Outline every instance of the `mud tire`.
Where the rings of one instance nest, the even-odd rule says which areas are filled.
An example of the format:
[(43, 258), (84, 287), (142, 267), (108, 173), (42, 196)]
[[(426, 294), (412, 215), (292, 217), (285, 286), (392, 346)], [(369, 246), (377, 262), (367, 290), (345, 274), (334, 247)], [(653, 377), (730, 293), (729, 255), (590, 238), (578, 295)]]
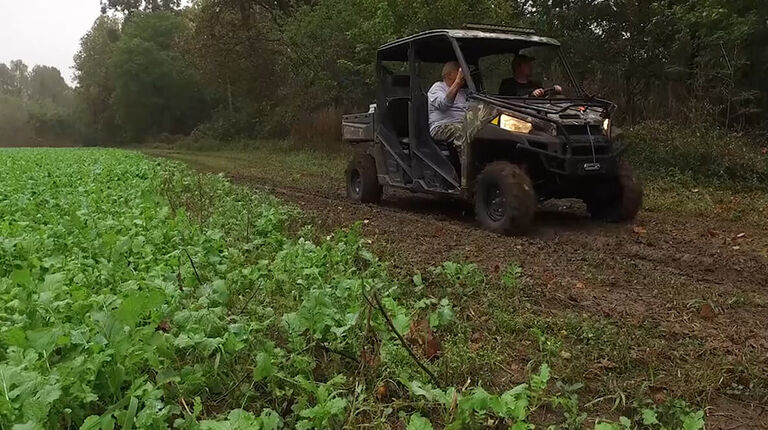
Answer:
[(643, 187), (641, 183), (634, 175), (632, 168), (627, 164), (622, 162), (619, 167), (618, 173), (607, 186), (598, 193), (585, 199), (587, 210), (593, 218), (608, 222), (617, 223), (628, 222), (634, 219), (642, 206), (643, 198)]
[(347, 196), (352, 200), (364, 203), (379, 203), (383, 192), (383, 188), (378, 182), (376, 166), (374, 158), (367, 154), (359, 153), (354, 155), (352, 159), (349, 163), (346, 172), (346, 184)]
[(477, 178), (474, 195), (474, 202), (476, 218), (483, 228), (498, 234), (507, 235), (520, 235), (526, 233), (531, 227), (537, 207), (536, 195), (531, 181), (527, 174), (519, 166), (503, 161), (490, 163)]

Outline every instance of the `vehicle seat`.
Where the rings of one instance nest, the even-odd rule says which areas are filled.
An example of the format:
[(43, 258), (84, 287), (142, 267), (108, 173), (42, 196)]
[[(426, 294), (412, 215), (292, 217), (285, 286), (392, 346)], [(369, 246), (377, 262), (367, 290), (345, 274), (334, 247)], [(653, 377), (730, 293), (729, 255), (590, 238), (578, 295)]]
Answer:
[(399, 97), (395, 98), (391, 98), (387, 99), (387, 113), (391, 121), (392, 127), (399, 139), (407, 138), (409, 134), (408, 103), (409, 101), (408, 97)]

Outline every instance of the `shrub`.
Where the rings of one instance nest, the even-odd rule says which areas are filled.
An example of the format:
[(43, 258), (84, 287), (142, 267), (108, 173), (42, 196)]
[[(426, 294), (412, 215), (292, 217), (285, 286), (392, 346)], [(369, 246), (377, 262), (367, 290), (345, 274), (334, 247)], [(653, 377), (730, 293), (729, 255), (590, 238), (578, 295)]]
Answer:
[(28, 112), (20, 99), (4, 96), (0, 96), (0, 146), (18, 145), (28, 141), (32, 138), (32, 130), (28, 123)]
[(625, 141), (630, 143), (629, 157), (645, 174), (660, 175), (675, 173), (690, 176), (693, 180), (711, 183), (722, 183), (751, 188), (760, 188), (768, 185), (768, 157), (765, 140), (751, 139), (745, 135), (730, 133), (715, 126), (701, 124), (685, 128), (669, 122), (652, 121), (642, 123), (630, 129), (625, 136)]
[(299, 147), (330, 150), (337, 149), (341, 146), (341, 120), (343, 113), (341, 109), (334, 107), (329, 107), (312, 113), (307, 117), (294, 122), (290, 130), (291, 138)]

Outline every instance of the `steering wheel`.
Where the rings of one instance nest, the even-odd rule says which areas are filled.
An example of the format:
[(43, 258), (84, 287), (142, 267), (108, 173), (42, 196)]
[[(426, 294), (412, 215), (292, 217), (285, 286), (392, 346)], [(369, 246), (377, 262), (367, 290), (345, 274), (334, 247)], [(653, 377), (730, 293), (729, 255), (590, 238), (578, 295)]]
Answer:
[(547, 98), (549, 98), (555, 95), (559, 95), (558, 94), (556, 87), (552, 86), (554, 87), (551, 87), (544, 89), (544, 93), (542, 97)]
[[(559, 95), (558, 94), (557, 88), (553, 86), (545, 89), (543, 89), (543, 93), (541, 97), (539, 98), (550, 98), (553, 96)], [(530, 97), (534, 97), (532, 92), (531, 91), (530, 96)]]

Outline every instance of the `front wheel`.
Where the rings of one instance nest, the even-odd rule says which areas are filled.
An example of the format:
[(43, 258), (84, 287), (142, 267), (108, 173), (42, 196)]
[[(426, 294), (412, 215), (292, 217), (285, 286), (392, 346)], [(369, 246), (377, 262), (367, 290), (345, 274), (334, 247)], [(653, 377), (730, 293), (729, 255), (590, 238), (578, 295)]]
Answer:
[(641, 182), (635, 177), (631, 168), (628, 164), (622, 162), (619, 167), (618, 174), (607, 183), (604, 188), (598, 190), (585, 200), (589, 214), (594, 218), (613, 223), (627, 222), (634, 219), (642, 206), (643, 196), (643, 188)]
[(378, 182), (376, 166), (374, 158), (367, 154), (356, 154), (349, 164), (346, 173), (346, 182), (347, 196), (351, 199), (363, 203), (378, 203), (381, 199), (383, 188)]
[(475, 211), (478, 222), (486, 229), (499, 234), (508, 235), (515, 235), (522, 234), (529, 230), (533, 221), (537, 205), (535, 193), (530, 178), (520, 167), (508, 162), (501, 161), (489, 164), (478, 177), (474, 195)]

